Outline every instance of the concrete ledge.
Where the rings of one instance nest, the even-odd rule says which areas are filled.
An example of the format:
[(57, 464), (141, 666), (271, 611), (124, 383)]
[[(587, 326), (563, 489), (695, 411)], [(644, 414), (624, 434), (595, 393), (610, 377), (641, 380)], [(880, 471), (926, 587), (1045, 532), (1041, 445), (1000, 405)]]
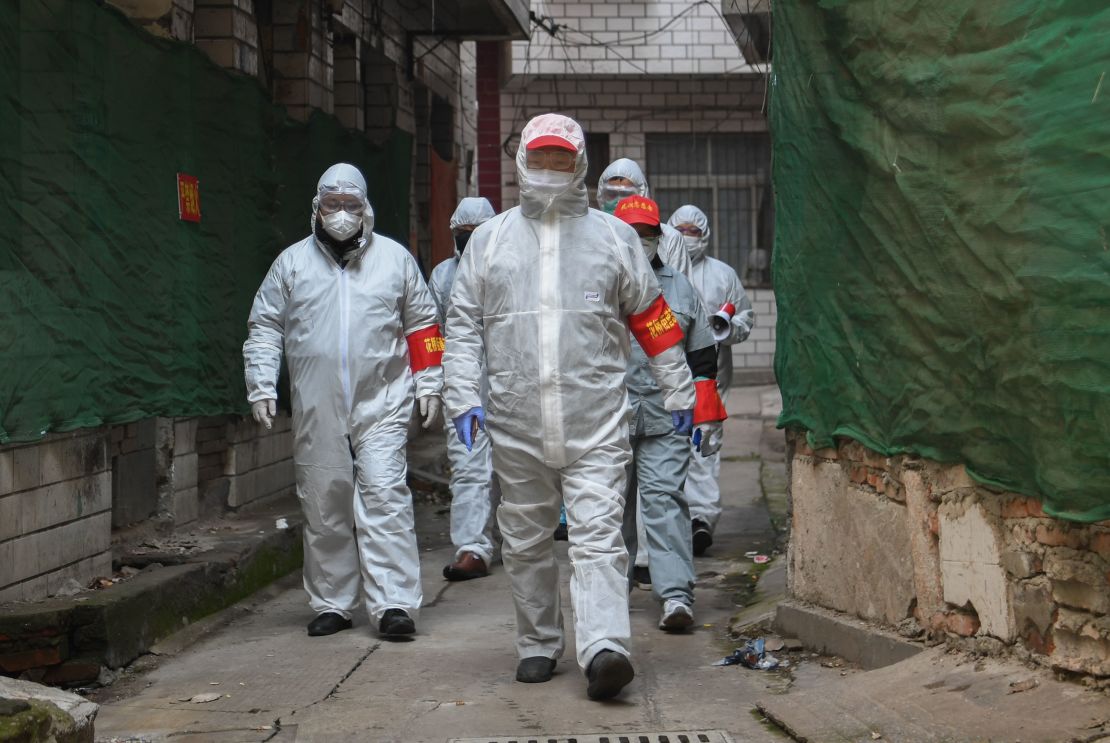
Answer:
[(94, 721), (100, 707), (77, 695), (29, 682), (0, 677), (0, 701), (6, 701), (7, 710), (0, 711), (0, 741), (55, 741), (59, 743), (94, 743)]
[(781, 634), (799, 639), (807, 646), (820, 652), (839, 656), (868, 669), (881, 668), (909, 658), (923, 651), (925, 647), (850, 617), (814, 606), (792, 601), (784, 601), (778, 605), (773, 627)]
[[(69, 597), (0, 606), (0, 672), (50, 684), (74, 686), (95, 682), (102, 667), (119, 668), (147, 652), (153, 644), (194, 621), (225, 608), (301, 566), (303, 557), (299, 512), (285, 507), (251, 519), (238, 520), (234, 532), (214, 538), (209, 548), (159, 568), (149, 568), (118, 585)], [(286, 517), (291, 528), (276, 529), (274, 514)]]

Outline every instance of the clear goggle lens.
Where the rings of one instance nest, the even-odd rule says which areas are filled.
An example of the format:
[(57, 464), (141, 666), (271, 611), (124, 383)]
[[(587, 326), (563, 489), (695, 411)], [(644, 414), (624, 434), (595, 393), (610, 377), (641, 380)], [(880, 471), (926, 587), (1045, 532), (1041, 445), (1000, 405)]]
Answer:
[(529, 169), (546, 169), (565, 170), (573, 166), (576, 160), (576, 154), (566, 150), (549, 151), (533, 150), (526, 153), (526, 164)]

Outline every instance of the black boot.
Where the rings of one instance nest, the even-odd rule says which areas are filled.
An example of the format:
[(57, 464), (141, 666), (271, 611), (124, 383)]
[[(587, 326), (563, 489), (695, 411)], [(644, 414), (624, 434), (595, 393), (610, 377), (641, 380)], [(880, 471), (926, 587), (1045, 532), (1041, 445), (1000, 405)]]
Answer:
[(593, 700), (605, 700), (616, 696), (634, 677), (634, 670), (628, 658), (622, 654), (611, 650), (602, 650), (594, 656), (587, 670), (588, 685), (587, 692), (588, 697)]
[(308, 636), (326, 636), (351, 628), (352, 624), (351, 620), (343, 618), (341, 615), (333, 612), (325, 612), (320, 614), (308, 624), (307, 629)]
[(713, 543), (712, 533), (707, 523), (697, 519), (692, 520), (692, 547), (694, 556), (702, 556)]
[(387, 637), (399, 637), (411, 635), (415, 633), (415, 625), (412, 619), (404, 610), (398, 609), (389, 609), (383, 615), (380, 621), (379, 628), (380, 633)]
[(535, 656), (522, 659), (519, 663), (516, 672), (516, 680), (525, 683), (540, 683), (548, 681), (552, 678), (554, 669), (556, 665), (556, 660), (542, 656)]

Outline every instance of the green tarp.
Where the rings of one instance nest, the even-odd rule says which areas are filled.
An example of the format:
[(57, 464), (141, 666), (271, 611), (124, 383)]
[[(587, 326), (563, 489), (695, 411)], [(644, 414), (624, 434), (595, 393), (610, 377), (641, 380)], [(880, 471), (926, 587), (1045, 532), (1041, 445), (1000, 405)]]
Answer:
[(979, 481), (1042, 499), (1047, 513), (1078, 521), (1110, 519), (1110, 78), (1110, 6), (1102, 0), (778, 0), (774, 5), (776, 34), (772, 102), (776, 211), (774, 275), (779, 314), (776, 372), (785, 398), (781, 424), (805, 428), (818, 446), (844, 434), (886, 454), (910, 452), (944, 462), (963, 462)]
[[(379, 231), (406, 241), (412, 138), (398, 131), (380, 148), (319, 113), (307, 125), (290, 121), (281, 108), (273, 106), (256, 80), (219, 69), (193, 46), (157, 39), (114, 11), (87, 0), (0, 0), (0, 308), (0, 443), (31, 440), (50, 432), (129, 421), (152, 416), (191, 416), (245, 411), (241, 353), (251, 299), (270, 263), (282, 248), (308, 234), (311, 200), (319, 174), (333, 162), (344, 160), (358, 165), (367, 176)], [(198, 224), (178, 220), (177, 175), (180, 171), (199, 178), (202, 219)]]

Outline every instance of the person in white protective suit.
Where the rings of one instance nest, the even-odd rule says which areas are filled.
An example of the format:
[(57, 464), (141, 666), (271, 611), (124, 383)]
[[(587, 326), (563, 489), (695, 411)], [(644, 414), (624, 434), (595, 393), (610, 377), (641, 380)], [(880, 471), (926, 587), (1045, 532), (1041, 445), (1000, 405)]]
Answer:
[[(564, 116), (544, 113), (525, 125), (516, 158), (521, 204), (484, 223), (474, 233), (461, 260), (448, 312), (445, 366), (448, 410), (460, 437), (469, 447), (476, 428), (487, 428), (492, 441), (494, 469), (501, 485), (502, 501), (497, 513), (503, 540), (502, 553), (516, 608), (518, 665), (516, 680), (529, 683), (549, 681), (565, 644), (553, 534), (562, 500), (568, 514), (577, 659), (588, 680), (587, 694), (592, 700), (614, 697), (632, 680), (627, 582), (627, 552), (621, 534), (627, 466), (631, 457), (628, 436), (628, 402), (624, 379), (630, 352), (629, 329), (643, 346), (675, 428), (685, 434), (691, 429), (695, 394), (682, 346), (682, 331), (664, 299), (635, 231), (618, 219), (587, 207), (585, 138), (579, 124)], [(488, 415), (480, 394), (484, 360), (489, 380)]]
[(304, 585), (316, 616), (308, 626), (309, 636), (327, 635), (349, 628), (361, 595), (370, 616), (385, 637), (414, 634), (414, 618), (422, 597), (411, 493), (406, 484), (406, 435), (416, 396), (424, 428), (433, 427), (440, 420), (443, 342), (434, 302), (411, 254), (398, 243), (372, 231), (374, 220), (362, 174), (352, 165), (340, 163), (324, 171), (312, 204), (312, 234), (284, 250), (276, 259), (257, 292), (249, 318), (244, 353), (246, 387), (255, 420), (269, 428), (275, 415), (276, 385), (283, 353), (290, 374), (296, 490), (304, 515)]
[[(613, 215), (617, 203), (625, 197), (636, 195), (651, 199), (650, 189), (642, 170), (636, 162), (627, 158), (620, 158), (609, 164), (600, 176), (597, 191), (598, 208)], [(658, 254), (662, 262), (684, 274), (688, 274), (690, 266), (690, 258), (681, 234), (669, 225), (660, 223), (661, 235), (659, 241)]]
[[(722, 399), (726, 400), (732, 376), (732, 346), (746, 339), (754, 326), (755, 318), (751, 303), (734, 269), (727, 264), (708, 255), (710, 228), (707, 215), (695, 205), (684, 205), (676, 210), (667, 221), (683, 235), (691, 260), (691, 268), (687, 275), (701, 297), (718, 345), (718, 369), (717, 384)], [(719, 452), (707, 457), (692, 457), (687, 477), (686, 493), (691, 515), (691, 525), (694, 555), (701, 556), (712, 544), (714, 530), (721, 513), (719, 484), (720, 462)], [(718, 451), (722, 441), (713, 441), (712, 450)], [(724, 431), (715, 434), (719, 439)]]
[[(460, 581), (487, 576), (494, 549), (492, 534), (492, 517), (500, 492), (493, 474), (489, 438), (484, 433), (476, 436), (469, 451), (452, 428), (447, 427), (447, 449), (451, 469), (450, 486), (452, 497), (450, 515), (450, 532), (455, 551), (454, 561), (445, 567), (443, 573), (447, 581)], [(495, 210), (486, 198), (468, 197), (461, 200), (450, 220), (456, 248), (455, 255), (436, 266), (430, 277), (429, 286), (440, 312), (440, 320), (444, 325), (458, 265), (475, 228), (495, 216)], [(483, 375), (483, 401), (488, 393)]]
[[(675, 432), (663, 407), (660, 389), (648, 372), (648, 357), (633, 338), (632, 355), (626, 377), (632, 413), (629, 435), (634, 458), (630, 466), (623, 534), (633, 561), (640, 551), (650, 554), (652, 592), (663, 607), (658, 628), (671, 632), (681, 632), (692, 626), (695, 581), (690, 528), (691, 519), (684, 492), (687, 469), (691, 459), (690, 439)], [(620, 200), (613, 214), (634, 228), (662, 286), (663, 294), (682, 328), (687, 362), (695, 379), (697, 401), (694, 413), (694, 456), (703, 457), (711, 455), (723, 421), (727, 417), (716, 386), (717, 350), (701, 299), (685, 276), (662, 262), (657, 253), (661, 235), (658, 204), (644, 196), (633, 196)], [(642, 542), (637, 535), (637, 515), (645, 533)], [(639, 510), (635, 507), (638, 489)]]

